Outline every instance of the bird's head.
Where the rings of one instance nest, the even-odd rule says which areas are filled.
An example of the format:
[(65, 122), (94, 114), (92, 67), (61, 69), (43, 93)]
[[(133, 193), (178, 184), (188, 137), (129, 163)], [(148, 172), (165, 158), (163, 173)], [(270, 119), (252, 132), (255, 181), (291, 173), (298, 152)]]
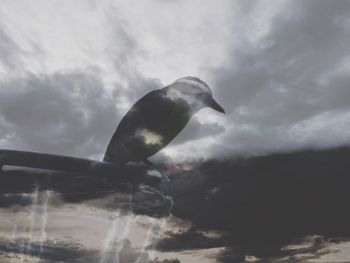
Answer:
[(225, 114), (225, 110), (214, 100), (212, 92), (208, 85), (203, 81), (198, 78), (189, 76), (187, 77), (181, 78), (175, 81), (174, 83), (167, 87), (167, 96), (173, 99), (180, 99), (185, 100), (190, 107), (192, 111), (196, 112), (197, 111), (205, 107), (208, 107)]

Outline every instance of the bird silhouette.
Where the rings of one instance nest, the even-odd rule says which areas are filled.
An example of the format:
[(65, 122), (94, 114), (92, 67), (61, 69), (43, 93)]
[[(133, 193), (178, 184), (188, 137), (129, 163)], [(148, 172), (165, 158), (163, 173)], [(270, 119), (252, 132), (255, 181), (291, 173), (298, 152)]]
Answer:
[(154, 90), (147, 94), (135, 103), (123, 118), (117, 128), (108, 146), (103, 161), (110, 162), (121, 165), (130, 162), (141, 162), (151, 164), (148, 158), (156, 153), (171, 142), (185, 126), (190, 119), (196, 112), (205, 107), (209, 107), (220, 112), (225, 113), (224, 109), (213, 99), (213, 95), (208, 85), (201, 80), (195, 77), (185, 77), (177, 80), (172, 84), (161, 89)]

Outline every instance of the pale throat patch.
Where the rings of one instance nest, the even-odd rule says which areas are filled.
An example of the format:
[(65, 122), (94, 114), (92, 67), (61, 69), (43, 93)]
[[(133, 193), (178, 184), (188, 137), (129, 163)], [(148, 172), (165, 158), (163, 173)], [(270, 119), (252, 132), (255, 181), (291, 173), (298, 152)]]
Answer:
[(147, 129), (141, 129), (137, 131), (137, 135), (142, 137), (145, 143), (145, 144), (150, 145), (162, 145), (163, 143), (163, 136), (162, 136), (159, 134), (151, 131)]

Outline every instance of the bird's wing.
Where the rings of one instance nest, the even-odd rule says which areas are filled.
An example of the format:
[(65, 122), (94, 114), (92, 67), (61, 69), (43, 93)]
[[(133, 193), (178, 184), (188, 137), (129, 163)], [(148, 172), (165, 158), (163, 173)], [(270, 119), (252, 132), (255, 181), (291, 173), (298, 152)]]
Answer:
[(116, 131), (116, 135), (121, 134), (121, 135), (129, 133), (141, 128), (148, 129), (156, 129), (162, 126), (164, 122), (168, 117), (172, 111), (174, 107), (174, 102), (167, 97), (163, 89), (158, 90), (154, 90), (147, 94), (134, 104), (121, 121)]
[[(112, 155), (119, 154), (115, 151), (124, 151), (120, 148), (121, 144), (132, 146), (129, 144), (135, 142), (135, 133), (144, 130), (160, 130), (166, 120), (167, 120), (173, 109), (175, 104), (172, 100), (167, 97), (164, 89), (159, 89), (150, 92), (136, 102), (123, 118), (117, 128), (111, 140), (106, 152), (105, 159)], [(132, 152), (133, 149), (127, 150)]]

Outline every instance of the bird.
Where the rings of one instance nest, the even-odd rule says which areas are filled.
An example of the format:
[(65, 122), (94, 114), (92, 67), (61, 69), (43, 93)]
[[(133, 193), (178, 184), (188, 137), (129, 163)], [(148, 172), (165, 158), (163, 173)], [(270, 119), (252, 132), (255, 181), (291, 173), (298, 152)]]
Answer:
[(124, 165), (130, 162), (142, 162), (146, 164), (153, 165), (148, 159), (167, 145), (180, 133), (194, 114), (203, 108), (208, 107), (225, 114), (225, 110), (214, 100), (212, 92), (208, 85), (203, 81), (197, 77), (187, 76), (176, 80), (175, 82), (163, 88), (151, 91), (136, 102), (121, 120), (108, 145), (103, 161), (119, 165)]

